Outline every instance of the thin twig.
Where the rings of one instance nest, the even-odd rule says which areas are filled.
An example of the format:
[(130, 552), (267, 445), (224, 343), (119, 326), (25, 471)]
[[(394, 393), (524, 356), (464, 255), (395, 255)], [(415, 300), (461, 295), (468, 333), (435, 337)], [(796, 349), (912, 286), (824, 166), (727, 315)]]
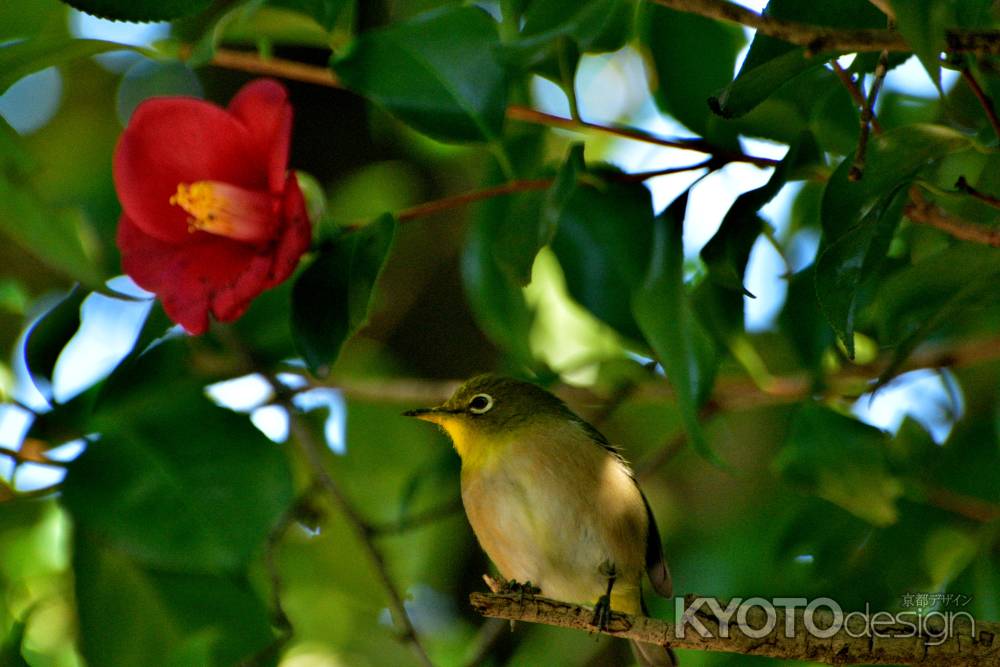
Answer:
[(0, 456), (5, 456), (13, 460), (18, 464), (29, 463), (61, 468), (67, 468), (68, 464), (60, 461), (56, 461), (46, 458), (35, 458), (30, 456), (26, 456), (20, 451), (0, 446)]
[(1000, 140), (1000, 121), (993, 101), (983, 89), (978, 82), (967, 65), (964, 65), (960, 70), (962, 77), (979, 102), (983, 109), (995, 134)]
[(1000, 226), (989, 227), (969, 222), (949, 215), (932, 203), (926, 200), (918, 187), (914, 186), (910, 190), (911, 201), (904, 209), (904, 215), (912, 221), (942, 230), (958, 239), (988, 245), (994, 247), (1000, 247)]
[[(791, 608), (779, 603), (766, 610), (760, 605), (745, 605), (734, 623), (733, 614), (722, 616), (702, 596), (685, 596), (685, 612), (675, 623), (614, 612), (606, 627), (597, 628), (592, 623), (594, 613), (592, 608), (537, 596), (474, 593), (469, 597), (473, 608), (484, 616), (543, 624), (605, 634), (637, 641), (691, 650), (725, 652), (836, 664), (913, 664), (955, 667), (1000, 667), (1000, 643), (993, 640), (1000, 632), (1000, 623), (975, 620), (967, 614), (955, 618), (944, 638), (932, 627), (917, 628), (908, 620), (881, 619), (875, 636), (859, 627), (860, 618), (848, 619), (841, 614), (837, 628), (833, 612), (825, 606), (806, 609), (805, 600)], [(712, 600), (720, 611), (732, 608), (727, 601)]]
[[(833, 69), (861, 113), (867, 106), (867, 101), (857, 84), (851, 76), (836, 60), (832, 60), (831, 63)], [(871, 126), (876, 135), (881, 134), (883, 130), (877, 118), (872, 115), (871, 122)]]
[[(856, 29), (846, 30), (802, 23), (763, 15), (725, 0), (651, 0), (658, 4), (680, 11), (753, 28), (760, 33), (794, 44), (802, 46), (812, 53), (828, 51), (841, 53), (887, 51), (897, 52), (914, 50), (897, 31), (882, 29)], [(973, 52), (984, 55), (995, 55), (1000, 53), (1000, 30), (948, 29), (945, 34), (947, 50), (951, 52)]]
[(1000, 200), (996, 197), (978, 190), (969, 184), (964, 176), (960, 176), (956, 183), (956, 188), (960, 191), (989, 206), (996, 208), (1000, 208)]
[(369, 524), (369, 530), (373, 535), (379, 537), (395, 535), (422, 527), (460, 514), (463, 510), (462, 498), (455, 498), (422, 511), (411, 514), (395, 521), (378, 524)]
[(401, 635), (401, 639), (407, 642), (421, 663), (427, 667), (434, 666), (421, 642), (406, 609), (402, 598), (389, 574), (387, 565), (373, 541), (370, 527), (326, 470), (322, 456), (323, 449), (317, 442), (312, 432), (300, 419), (294, 406), (289, 402), (285, 405), (290, 414), (290, 429), (308, 464), (315, 480), (323, 489), (346, 519), (364, 548), (388, 599), (388, 605), (393, 619)]
[(874, 109), (875, 103), (888, 69), (888, 51), (883, 49), (876, 65), (872, 82), (859, 118), (860, 130), (858, 143), (853, 163), (848, 174), (849, 180), (856, 181), (862, 179), (864, 168), (868, 141), (874, 117)]

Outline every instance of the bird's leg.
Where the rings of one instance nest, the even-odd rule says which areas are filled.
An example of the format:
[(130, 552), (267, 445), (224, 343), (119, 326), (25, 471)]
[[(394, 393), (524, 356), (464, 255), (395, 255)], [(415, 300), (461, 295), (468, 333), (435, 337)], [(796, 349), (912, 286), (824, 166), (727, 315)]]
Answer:
[(606, 629), (611, 619), (612, 610), (611, 607), (611, 593), (616, 580), (617, 572), (613, 562), (604, 561), (599, 568), (599, 572), (603, 575), (607, 577), (607, 586), (606, 593), (599, 598), (595, 606), (594, 613), (591, 624), (601, 630)]
[(535, 586), (529, 581), (523, 583), (510, 579), (501, 583), (499, 593), (516, 593), (518, 596), (518, 602), (522, 603), (525, 596), (531, 597), (541, 592), (539, 588)]

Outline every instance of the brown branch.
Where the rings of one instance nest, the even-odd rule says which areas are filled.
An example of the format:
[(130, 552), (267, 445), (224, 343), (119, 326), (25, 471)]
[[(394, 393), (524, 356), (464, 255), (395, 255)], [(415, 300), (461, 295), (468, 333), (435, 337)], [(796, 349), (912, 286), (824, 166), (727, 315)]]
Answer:
[(326, 493), (346, 519), (366, 553), (386, 594), (391, 615), (400, 633), (402, 640), (407, 642), (420, 662), (427, 667), (433, 667), (433, 664), (424, 648), (407, 612), (402, 598), (388, 572), (388, 567), (381, 553), (374, 544), (370, 527), (326, 470), (322, 456), (323, 447), (318, 443), (311, 430), (303, 423), (292, 403), (288, 401), (284, 404), (290, 414), (290, 429), (311, 470), (314, 480)]
[(985, 204), (994, 208), (1000, 208), (1000, 200), (996, 197), (980, 191), (976, 189), (968, 183), (964, 176), (960, 176), (956, 183), (956, 188), (960, 191), (972, 197)]
[[(831, 63), (833, 70), (861, 112), (867, 105), (867, 101), (857, 84), (851, 76), (836, 60), (832, 60)], [(883, 130), (877, 118), (871, 117), (871, 126), (876, 135), (881, 134)]]
[(27, 455), (20, 451), (0, 446), (0, 456), (4, 456), (14, 460), (17, 464), (30, 463), (54, 467), (65, 468), (69, 466), (65, 463), (60, 461), (56, 461), (39, 456)]
[(988, 226), (972, 223), (952, 216), (946, 213), (934, 204), (926, 200), (919, 187), (915, 186), (910, 189), (911, 202), (904, 207), (904, 215), (914, 222), (936, 228), (962, 240), (988, 245), (994, 247), (1000, 247), (1000, 226)]
[(998, 117), (996, 109), (992, 100), (986, 93), (975, 78), (968, 66), (963, 66), (960, 71), (962, 77), (982, 107), (995, 134), (1000, 138), (1000, 117)]
[(777, 165), (780, 161), (721, 149), (713, 146), (701, 138), (662, 137), (636, 128), (617, 125), (604, 125), (551, 114), (526, 107), (514, 105), (507, 109), (507, 118), (519, 122), (538, 124), (572, 130), (592, 130), (628, 139), (676, 149), (694, 151), (713, 155), (726, 162), (744, 162), (764, 167)]
[[(949, 633), (939, 645), (938, 631), (932, 622), (931, 627), (911, 625), (887, 614), (877, 621), (878, 614), (868, 616), (868, 626), (860, 616), (842, 617), (840, 627), (827, 638), (820, 631), (833, 627), (836, 618), (826, 605), (806, 614), (804, 601), (787, 615), (783, 602), (774, 608), (774, 624), (769, 632), (756, 636), (769, 620), (760, 604), (751, 606), (743, 624), (734, 616), (728, 624), (695, 596), (685, 597), (685, 612), (678, 624), (645, 617), (614, 613), (607, 627), (600, 630), (591, 624), (594, 613), (592, 608), (540, 597), (506, 594), (471, 593), (470, 603), (477, 612), (488, 617), (543, 624), (605, 634), (637, 641), (691, 650), (737, 653), (791, 660), (804, 660), (833, 664), (911, 664), (956, 667), (1000, 667), (1000, 623), (973, 620), (969, 614), (960, 612)], [(727, 601), (717, 602), (721, 609), (727, 609)]]
[(877, 97), (888, 70), (888, 51), (882, 50), (874, 71), (873, 79), (865, 103), (862, 108), (859, 120), (860, 126), (860, 133), (854, 161), (848, 173), (849, 180), (857, 181), (862, 178), (864, 169), (867, 145), (874, 118), (874, 108)]
[[(746, 26), (755, 29), (760, 33), (794, 44), (802, 46), (812, 53), (827, 51), (842, 53), (884, 51), (905, 52), (913, 50), (898, 32), (884, 29), (862, 29), (846, 30), (802, 23), (762, 15), (724, 0), (651, 0), (659, 4), (675, 10), (694, 14), (717, 20)], [(947, 50), (951, 52), (972, 52), (984, 55), (1000, 55), (1000, 30), (967, 30), (951, 29), (946, 31)]]
[(553, 178), (510, 181), (501, 185), (484, 188), (428, 202), (408, 208), (398, 212), (395, 217), (401, 222), (429, 216), (443, 211), (499, 196), (522, 192), (543, 190), (551, 186)]

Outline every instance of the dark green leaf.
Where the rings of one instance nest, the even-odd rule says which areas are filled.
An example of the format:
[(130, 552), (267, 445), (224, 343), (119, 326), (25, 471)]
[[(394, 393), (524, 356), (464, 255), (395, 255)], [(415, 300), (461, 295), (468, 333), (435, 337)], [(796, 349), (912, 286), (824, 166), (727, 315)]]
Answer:
[(143, 22), (166, 21), (196, 13), (211, 5), (211, 0), (62, 0), (68, 4), (82, 11), (102, 18), (122, 21)]
[(940, 55), (945, 49), (945, 28), (954, 22), (953, 3), (937, 2), (922, 0), (889, 0), (895, 15), (896, 27), (916, 53), (935, 85), (940, 90), (941, 86), (940, 73)]
[[(31, 667), (25, 659), (22, 652), (22, 645), (24, 641), (25, 631), (27, 623), (27, 619), (15, 621), (12, 626), (8, 630), (6, 636), (0, 644), (0, 663), (6, 667)], [(0, 489), (0, 496), (3, 495), (4, 489)], [(1, 503), (8, 498), (0, 498)]]
[(249, 658), (269, 644), (273, 638), (266, 607), (253, 591), (245, 575), (218, 575), (154, 568), (129, 551), (106, 541), (102, 535), (87, 528), (76, 527), (73, 532), (73, 576), (80, 628), (80, 649), (89, 664), (111, 667), (132, 667), (136, 665), (175, 667), (191, 665), (227, 667)]
[(743, 276), (752, 247), (763, 228), (763, 222), (758, 214), (759, 210), (774, 198), (793, 175), (794, 171), (803, 163), (821, 161), (819, 148), (810, 134), (804, 133), (800, 141), (793, 145), (764, 186), (740, 195), (727, 212), (717, 232), (701, 251), (701, 256), (709, 271), (709, 278), (721, 286), (753, 296), (743, 285)]
[(864, 282), (873, 276), (883, 261), (896, 228), (900, 220), (906, 197), (905, 191), (897, 189), (895, 198), (890, 197), (880, 206), (874, 209), (856, 226), (825, 247), (817, 259), (815, 274), (817, 299), (832, 328), (844, 345), (850, 358), (854, 358), (854, 339), (855, 317), (858, 306), (858, 294)]
[(104, 434), (72, 463), (63, 486), (62, 501), (78, 528), (88, 531), (105, 546), (151, 568), (208, 573), (241, 573), (264, 541), (270, 528), (292, 500), (292, 484), (287, 460), (278, 446), (268, 440), (243, 416), (214, 407), (195, 385), (161, 398), (156, 410), (118, 407), (112, 418), (103, 420)]
[(269, 0), (268, 4), (295, 10), (312, 17), (318, 24), (328, 31), (333, 29), (341, 12), (346, 4), (346, 0)]
[(496, 22), (477, 7), (452, 7), (425, 14), (411, 20), (359, 35), (346, 55), (332, 60), (331, 65), (346, 86), (385, 108), (413, 127), (439, 140), (460, 142), (494, 140), (500, 135), (505, 116), (507, 77), (497, 58), (498, 39)]
[(488, 337), (508, 352), (521, 364), (528, 367), (534, 367), (529, 338), (534, 315), (526, 302), (516, 273), (509, 264), (501, 266), (500, 259), (493, 251), (506, 233), (508, 224), (518, 215), (530, 215), (538, 221), (542, 195), (538, 193), (522, 193), (515, 196), (488, 200), (478, 207), (478, 213), (468, 232), (461, 260), (462, 277), (467, 299), (479, 325)]
[(59, 65), (73, 60), (115, 50), (132, 50), (136, 47), (113, 42), (88, 39), (74, 39), (61, 35), (50, 35), (46, 33), (41, 36), (0, 46), (0, 94), (24, 76), (51, 66)]
[(793, 275), (788, 281), (788, 291), (784, 307), (779, 317), (780, 328), (788, 337), (801, 363), (816, 379), (822, 375), (821, 363), (824, 354), (834, 342), (833, 333), (817, 303), (815, 273), (814, 265)]
[(774, 459), (774, 468), (789, 482), (838, 505), (873, 524), (882, 526), (894, 523), (898, 516), (896, 501), (903, 491), (902, 483), (887, 471), (884, 452), (887, 437), (879, 430), (814, 403), (806, 403), (794, 418), (788, 439), (779, 455)]
[(297, 348), (313, 372), (321, 376), (326, 374), (347, 338), (363, 326), (368, 318), (373, 290), (394, 238), (397, 223), (392, 216), (386, 215), (356, 232), (343, 235), (329, 247), (322, 249), (314, 261), (296, 281), (292, 294), (292, 330)]
[(29, 331), (25, 346), (25, 359), (33, 381), (43, 393), (51, 383), (53, 371), (59, 356), (66, 345), (79, 329), (81, 318), (80, 308), (87, 295), (86, 291), (77, 286), (35, 322)]
[(696, 133), (713, 143), (722, 146), (736, 146), (736, 130), (709, 112), (709, 98), (731, 81), (735, 60), (745, 40), (737, 28), (689, 13), (679, 12), (651, 3), (643, 3), (641, 11), (641, 29), (647, 57), (652, 65), (654, 97), (658, 106)]
[(653, 226), (652, 253), (644, 280), (634, 293), (632, 305), (636, 321), (664, 369), (677, 397), (677, 402), (688, 436), (696, 451), (709, 460), (721, 464), (721, 460), (709, 447), (699, 422), (699, 398), (707, 396), (714, 378), (714, 346), (693, 315), (683, 280), (683, 251), (682, 234), (688, 195), (686, 191), (655, 219)]
[(633, 318), (629, 304), (621, 295), (630, 295), (641, 284), (649, 260), (652, 237), (652, 205), (649, 191), (639, 183), (621, 183), (603, 179), (596, 173), (580, 174), (582, 155), (579, 148), (573, 148), (562, 169), (546, 206), (546, 218), (556, 221), (557, 229), (551, 245), (561, 264), (571, 296), (599, 318), (623, 334), (638, 339), (641, 334)]
[(802, 50), (792, 50), (765, 63), (745, 73), (741, 72), (740, 76), (709, 99), (709, 105), (712, 111), (724, 118), (735, 118), (745, 115), (760, 104), (782, 86), (798, 75), (808, 70), (822, 66), (825, 61), (822, 56), (807, 58)]
[(988, 303), (995, 294), (997, 281), (1000, 277), (1000, 264), (995, 250), (986, 247), (963, 243), (949, 248), (892, 275), (881, 284), (873, 309), (877, 315), (881, 342), (895, 346), (892, 361), (880, 379), (880, 385), (893, 377), (917, 345), (941, 328), (958, 320), (960, 315)]

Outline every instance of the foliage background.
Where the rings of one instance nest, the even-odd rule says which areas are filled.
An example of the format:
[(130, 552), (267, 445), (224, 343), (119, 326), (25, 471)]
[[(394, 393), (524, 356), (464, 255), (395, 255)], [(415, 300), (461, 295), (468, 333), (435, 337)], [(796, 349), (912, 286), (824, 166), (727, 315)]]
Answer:
[[(626, 664), (624, 644), (545, 627), (506, 628), (472, 616), (465, 600), (489, 568), (458, 506), (458, 462), (442, 435), (398, 417), (402, 410), (443, 399), (455, 380), (490, 369), (532, 378), (560, 392), (633, 460), (657, 516), (678, 591), (723, 596), (830, 596), (847, 608), (900, 609), (908, 592), (962, 595), (961, 610), (1000, 620), (1000, 486), (997, 281), (996, 208), (955, 184), (961, 175), (978, 194), (1000, 195), (996, 129), (956, 70), (965, 67), (992, 98), (1000, 86), (994, 57), (937, 60), (945, 28), (995, 26), (990, 2), (936, 3), (892, 2), (899, 28), (928, 71), (896, 52), (875, 112), (884, 132), (869, 143), (862, 181), (847, 180), (858, 138), (858, 108), (826, 60), (765, 36), (752, 39), (740, 28), (642, 1), (482, 3), (348, 2), (333, 0), (95, 2), (82, 7), (120, 18), (175, 19), (152, 30), (156, 45), (90, 58), (110, 46), (80, 40), (80, 26), (100, 25), (52, 0), (0, 5), (0, 227), (1, 444), (0, 471), (0, 663), (14, 665), (229, 665), (244, 660), (288, 666), (412, 664), (416, 658), (393, 624), (386, 580), (399, 595), (433, 664)], [(259, 298), (242, 320), (196, 339), (173, 333), (156, 305), (119, 298), (135, 289), (120, 277), (104, 287), (119, 271), (114, 236), (119, 211), (109, 165), (116, 138), (134, 105), (153, 94), (196, 94), (223, 104), (251, 75), (219, 65), (222, 47), (324, 67), (331, 56), (342, 87), (287, 80), (296, 116), (290, 164), (302, 174), (316, 217), (316, 248), (293, 280)], [(773, 0), (770, 15), (839, 28), (884, 27), (886, 17), (867, 1), (803, 4)], [(705, 168), (636, 181), (604, 162), (631, 173), (698, 165), (704, 156), (608, 132), (617, 124), (692, 138), (716, 158), (684, 208), (679, 197)], [(915, 219), (911, 187), (974, 233), (967, 241)], [(470, 204), (413, 209), (419, 204), (507, 182), (514, 193)], [(317, 473), (306, 452), (317, 452), (341, 496), (309, 492)], [(687, 653), (687, 666), (762, 663), (766, 659)], [(877, 52), (844, 65), (871, 84)], [(284, 643), (274, 594), (294, 631)], [(748, 155), (783, 161), (778, 168), (741, 163)], [(671, 602), (650, 599), (652, 615), (670, 617)], [(598, 127), (531, 114), (581, 115)], [(744, 283), (768, 307), (760, 310), (741, 293)], [(890, 382), (872, 399), (870, 382)], [(942, 93), (925, 94), (936, 77)]]

